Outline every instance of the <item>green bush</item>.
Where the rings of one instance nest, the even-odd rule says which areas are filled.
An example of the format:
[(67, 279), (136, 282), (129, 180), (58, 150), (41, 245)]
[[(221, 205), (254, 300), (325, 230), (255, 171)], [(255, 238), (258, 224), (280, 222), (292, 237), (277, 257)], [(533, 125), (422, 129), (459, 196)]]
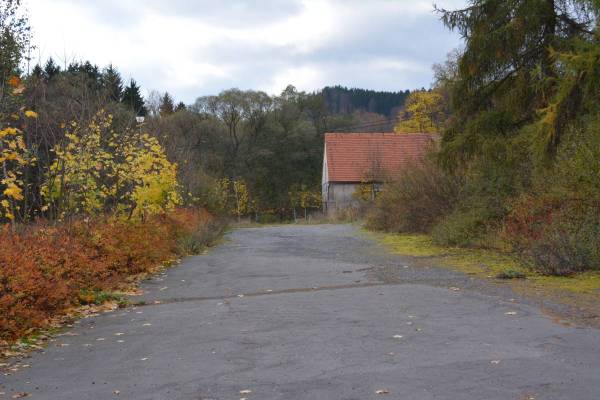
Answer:
[(515, 251), (519, 252), (522, 256), (531, 260), (534, 269), (545, 274), (566, 276), (588, 270), (600, 270), (600, 216), (598, 205), (578, 199), (568, 199), (539, 195), (537, 196), (525, 196), (516, 201), (506, 223), (504, 230), (504, 235)]
[(522, 279), (526, 278), (526, 276), (523, 272), (512, 269), (508, 269), (499, 273), (496, 277), (496, 278), (501, 279)]
[(510, 203), (510, 212), (505, 222), (503, 236), (516, 252), (531, 261), (532, 267), (541, 273), (555, 275), (569, 275), (588, 270), (600, 270), (600, 198), (600, 116), (590, 115), (571, 127), (558, 148), (553, 165), (541, 164), (536, 171), (534, 189), (527, 194), (519, 196)]
[(367, 228), (395, 232), (420, 233), (427, 232), (441, 219), (453, 210), (459, 198), (463, 185), (463, 179), (459, 176), (442, 171), (433, 161), (427, 160), (421, 164), (417, 164), (405, 169), (402, 174), (396, 181), (387, 183), (375, 202), (374, 206), (367, 214)]
[(495, 222), (495, 215), (487, 209), (483, 207), (475, 207), (465, 210), (459, 209), (445, 217), (431, 230), (432, 239), (436, 244), (445, 246), (466, 247), (472, 247), (485, 246), (487, 237), (494, 230)]
[(223, 233), (226, 225), (222, 220), (216, 220), (206, 224), (200, 225), (197, 230), (187, 235), (182, 236), (178, 241), (178, 251), (180, 254), (193, 255), (199, 254), (207, 248), (214, 244)]

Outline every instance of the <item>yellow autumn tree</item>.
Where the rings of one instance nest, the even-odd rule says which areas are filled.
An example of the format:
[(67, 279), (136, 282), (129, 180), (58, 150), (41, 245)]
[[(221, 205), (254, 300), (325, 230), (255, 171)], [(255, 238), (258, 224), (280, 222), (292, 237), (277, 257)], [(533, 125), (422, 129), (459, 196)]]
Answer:
[(367, 203), (374, 201), (376, 193), (375, 188), (375, 183), (366, 179), (362, 179), (359, 185), (357, 185), (353, 195), (354, 198), (362, 202)]
[(234, 214), (238, 217), (238, 221), (241, 217), (241, 216), (246, 214), (250, 211), (249, 206), (250, 206), (249, 195), (248, 189), (246, 183), (242, 180), (235, 180), (233, 183), (233, 191), (235, 202)]
[(42, 193), (47, 200), (61, 216), (80, 214), (92, 215), (112, 211), (132, 217), (168, 211), (181, 202), (177, 181), (177, 166), (167, 160), (165, 152), (157, 139), (136, 129), (117, 133), (113, 128), (112, 116), (100, 110), (87, 126), (82, 127), (75, 123), (70, 124), (70, 130), (65, 133), (65, 142), (55, 147), (55, 160), (50, 166), (46, 182), (42, 189)]
[(3, 106), (0, 112), (0, 221), (14, 221), (19, 214), (24, 200), (23, 190), (25, 185), (22, 178), (26, 166), (32, 163), (36, 160), (27, 148), (22, 130), (16, 127), (22, 125), (24, 119), (37, 119), (37, 113), (31, 110), (26, 110), (22, 105), (21, 98), (25, 88), (19, 76), (12, 76), (7, 81), (7, 85), (2, 88)]
[(320, 191), (312, 190), (305, 185), (295, 186), (292, 191), (288, 192), (288, 194), (294, 218), (296, 221), (296, 207), (300, 206), (299, 207), (303, 209), (305, 221), (308, 217), (308, 209), (316, 209), (322, 207), (322, 195)]
[(210, 209), (216, 212), (221, 213), (229, 213), (229, 205), (230, 189), (231, 181), (227, 178), (221, 178), (223, 179), (218, 179), (210, 186), (209, 195), (209, 205)]
[(396, 133), (439, 133), (443, 128), (444, 117), (443, 96), (435, 90), (427, 91), (424, 90), (412, 92), (407, 99), (403, 110), (398, 113), (398, 122), (394, 129)]
[(22, 132), (18, 129), (13, 127), (7, 127), (0, 130), (0, 201), (0, 219), (14, 220), (16, 214), (20, 208), (19, 203), (23, 198), (23, 182), (21, 178), (24, 168), (29, 162), (27, 149), (24, 141)]

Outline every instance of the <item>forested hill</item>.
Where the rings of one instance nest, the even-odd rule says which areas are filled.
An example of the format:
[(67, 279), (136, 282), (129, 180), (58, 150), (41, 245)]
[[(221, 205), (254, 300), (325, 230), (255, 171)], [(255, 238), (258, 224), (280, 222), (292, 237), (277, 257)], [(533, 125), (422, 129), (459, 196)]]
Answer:
[(393, 116), (404, 103), (410, 92), (408, 90), (397, 92), (388, 92), (353, 88), (349, 89), (341, 86), (335, 86), (331, 87), (326, 87), (320, 92), (323, 96), (328, 106), (330, 112), (334, 114), (350, 114), (357, 110), (362, 110), (389, 116)]

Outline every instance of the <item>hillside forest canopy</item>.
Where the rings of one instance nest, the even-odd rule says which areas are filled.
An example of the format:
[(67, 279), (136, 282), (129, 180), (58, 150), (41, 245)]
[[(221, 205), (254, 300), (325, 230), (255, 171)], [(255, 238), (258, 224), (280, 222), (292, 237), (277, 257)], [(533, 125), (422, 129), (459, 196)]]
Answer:
[(176, 101), (170, 94), (153, 91), (144, 99), (142, 89), (135, 79), (124, 80), (115, 65), (100, 67), (88, 61), (73, 61), (63, 65), (50, 57), (43, 65), (34, 65), (29, 73), (23, 69), (26, 51), (30, 46), (27, 21), (24, 17), (13, 21), (20, 3), (15, 1), (2, 13), (10, 28), (4, 32), (11, 38), (3, 41), (2, 58), (9, 61), (2, 66), (2, 122), (5, 129), (2, 136), (4, 176), (2, 183), (3, 202), (2, 221), (28, 222), (41, 217), (53, 219), (84, 214), (123, 213), (131, 217), (151, 209), (168, 209), (180, 204), (204, 206), (218, 213), (261, 216), (278, 220), (290, 218), (297, 208), (320, 209), (320, 184), (324, 132), (339, 130), (381, 130), (392, 125), (390, 116), (403, 106), (409, 91), (393, 93), (339, 87), (328, 87), (313, 93), (302, 92), (290, 85), (275, 97), (259, 91), (232, 88), (215, 95), (200, 96), (191, 105)]

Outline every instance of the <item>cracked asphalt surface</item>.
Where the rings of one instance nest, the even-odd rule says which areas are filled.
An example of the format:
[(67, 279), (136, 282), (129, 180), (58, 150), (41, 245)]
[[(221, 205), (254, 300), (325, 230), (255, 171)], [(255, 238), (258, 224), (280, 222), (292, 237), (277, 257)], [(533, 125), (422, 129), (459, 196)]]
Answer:
[(525, 300), (516, 298), (509, 289), (492, 287), (461, 274), (444, 269), (411, 265), (413, 260), (388, 254), (350, 225), (317, 225), (239, 229), (228, 234), (225, 242), (205, 255), (190, 257), (177, 266), (143, 284), (145, 294), (133, 300), (146, 304), (81, 320), (43, 350), (23, 361), (31, 366), (0, 378), (0, 399), (27, 393), (32, 399), (215, 399), (382, 399), (477, 399), (600, 400), (600, 330), (559, 325)]

